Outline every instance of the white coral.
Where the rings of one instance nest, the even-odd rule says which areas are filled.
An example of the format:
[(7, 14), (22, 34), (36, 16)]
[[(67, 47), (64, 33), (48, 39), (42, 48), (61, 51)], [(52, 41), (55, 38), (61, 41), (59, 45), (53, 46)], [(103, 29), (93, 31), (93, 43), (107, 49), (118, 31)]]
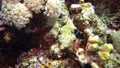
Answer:
[(44, 9), (44, 5), (42, 4), (45, 4), (45, 0), (24, 0), (24, 5), (31, 11), (35, 12), (36, 13), (40, 13), (41, 11), (40, 10)]
[(53, 17), (54, 18), (59, 16), (62, 11), (62, 9), (60, 9), (64, 6), (63, 5), (64, 0), (63, 1), (59, 0), (48, 0), (46, 4), (45, 10), (44, 14), (48, 16), (49, 17)]
[(15, 3), (22, 1), (20, 0), (3, 0), (4, 2)]
[(51, 18), (49, 19), (56, 18), (57, 18), (61, 15), (59, 14), (68, 15), (68, 13), (65, 9), (64, 11), (65, 6), (63, 6), (64, 2), (64, 0), (24, 0), (24, 2), (22, 3), (19, 2), (22, 0), (3, 0), (2, 3), (2, 10), (3, 18), (6, 20), (7, 24), (12, 24), (9, 22), (11, 22), (18, 28), (22, 28), (26, 26), (26, 24), (28, 24), (30, 20), (28, 19), (31, 18), (32, 18), (32, 12), (39, 13), (41, 13), (41, 10), (45, 10), (43, 13), (47, 16)]
[(10, 1), (9, 2), (7, 1), (3, 1), (2, 9), (3, 15), (3, 16), (7, 22), (13, 22), (14, 25), (18, 28), (22, 28), (26, 26), (26, 24), (28, 24), (30, 20), (28, 19), (31, 18), (32, 18), (32, 13), (28, 10), (29, 9), (22, 4), (23, 3), (18, 2), (14, 3)]
[(94, 6), (90, 3), (85, 3), (81, 4), (81, 7), (82, 11), (81, 12), (83, 16), (83, 19), (87, 19), (88, 20), (90, 15), (95, 13), (94, 8)]

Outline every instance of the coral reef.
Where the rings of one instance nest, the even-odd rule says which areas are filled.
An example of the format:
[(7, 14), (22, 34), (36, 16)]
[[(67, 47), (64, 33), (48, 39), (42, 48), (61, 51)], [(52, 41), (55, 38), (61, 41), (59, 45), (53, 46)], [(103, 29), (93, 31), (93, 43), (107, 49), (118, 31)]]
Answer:
[[(118, 10), (115, 10), (116, 14), (117, 15), (103, 15), (105, 14), (101, 15), (103, 11), (100, 13), (99, 10), (106, 8), (105, 13), (111, 13), (113, 9), (107, 7), (108, 5), (112, 5), (110, 0), (110, 3), (106, 0), (101, 4), (100, 4), (99, 4), (95, 1), (88, 2), (88, 0), (38, 0), (2, 0), (2, 5), (1, 3), (2, 8), (0, 12), (0, 63), (0, 67), (5, 68), (118, 68), (120, 65), (120, 52), (119, 48), (120, 40), (119, 42), (120, 37), (120, 33), (119, 28), (120, 30), (119, 18), (120, 16)], [(6, 63), (6, 60), (11, 61), (13, 59), (13, 63), (8, 62)], [(102, 4), (102, 8), (97, 7)], [(96, 14), (95, 8), (96, 9), (98, 14)], [(92, 3), (96, 6), (93, 6), (91, 2), (94, 2)], [(112, 2), (116, 2), (118, 0), (116, 0)], [(2, 64), (5, 64), (5, 66), (2, 66)], [(105, 3), (109, 4), (103, 5)], [(99, 2), (101, 3), (101, 1), (97, 1)], [(109, 12), (108, 9), (111, 11)], [(117, 22), (114, 21), (117, 20)]]

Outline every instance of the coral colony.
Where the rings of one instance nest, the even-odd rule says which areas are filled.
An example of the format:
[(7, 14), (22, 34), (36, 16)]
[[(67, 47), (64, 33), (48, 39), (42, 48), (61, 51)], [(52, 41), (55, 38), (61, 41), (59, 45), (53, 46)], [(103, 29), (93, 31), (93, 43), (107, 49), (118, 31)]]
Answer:
[[(112, 22), (112, 18), (108, 20), (112, 23), (104, 23), (106, 22), (98, 16), (95, 11), (95, 6), (93, 6), (91, 2), (85, 2), (84, 0), (80, 0), (76, 3), (70, 4), (69, 0), (67, 2), (64, 0), (2, 0), (0, 15), (0, 39), (1, 37), (0, 44), (0, 56), (2, 56), (3, 53), (7, 53), (6, 57), (7, 56), (11, 56), (9, 55), (17, 53), (13, 63), (7, 62), (3, 59), (4, 57), (0, 57), (0, 58), (2, 58), (0, 62), (0, 67), (5, 68), (119, 68), (120, 66), (120, 49), (119, 51), (120, 45), (120, 35), (119, 26), (113, 23)], [(117, 18), (120, 17), (120, 12), (119, 15)], [(8, 60), (11, 61), (13, 60)]]

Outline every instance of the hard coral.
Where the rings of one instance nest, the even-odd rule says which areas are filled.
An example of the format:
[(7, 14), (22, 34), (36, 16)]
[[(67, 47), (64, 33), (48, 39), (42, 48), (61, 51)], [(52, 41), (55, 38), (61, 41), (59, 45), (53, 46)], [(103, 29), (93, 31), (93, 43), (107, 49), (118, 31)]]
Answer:
[[(51, 18), (55, 18), (60, 16), (60, 14), (66, 13), (62, 11), (64, 10), (62, 9), (63, 7), (64, 0), (47, 0), (45, 8), (45, 10), (44, 14)], [(61, 8), (60, 9), (60, 7), (61, 7)]]
[(103, 44), (103, 45), (99, 47), (100, 52), (101, 51), (104, 51), (109, 52), (113, 50), (113, 45), (111, 44)]
[[(54, 0), (56, 1), (50, 0), (23, 0), (25, 1), (21, 0), (23, 1), (19, 0), (5, 0), (1, 2), (3, 3), (2, 6), (2, 11), (3, 17), (7, 24), (11, 24), (11, 22), (18, 28), (22, 28), (26, 26), (26, 23), (27, 25), (30, 21), (30, 17), (31, 19), (33, 15), (32, 16), (33, 12), (37, 14), (39, 13), (43, 13), (45, 15), (50, 18), (57, 18), (61, 15), (59, 14), (63, 14), (63, 15), (67, 13), (68, 14), (64, 9), (65, 7), (65, 5), (63, 6), (64, 1)], [(61, 7), (63, 8), (58, 8)]]
[(108, 52), (104, 52), (98, 51), (98, 55), (100, 59), (105, 61), (109, 59), (110, 57), (110, 53)]
[(45, 6), (44, 5), (46, 1), (44, 0), (24, 0), (24, 5), (31, 11), (36, 13), (40, 13), (42, 9), (43, 11), (45, 9)]
[[(73, 6), (72, 4), (70, 10), (71, 11), (73, 12), (69, 14), (69, 13), (68, 9), (66, 7), (64, 2), (65, 0), (4, 0), (3, 3), (2, 11), (4, 19), (7, 20), (7, 24), (8, 23), (12, 22), (17, 28), (21, 28), (25, 27), (27, 23), (30, 23), (28, 28), (29, 29), (24, 32), (24, 28), (22, 34), (22, 30), (21, 29), (21, 34), (18, 35), (20, 39), (20, 41), (16, 43), (23, 43), (19, 45), (23, 45), (25, 49), (26, 50), (31, 49), (27, 52), (23, 53), (23, 55), (19, 57), (18, 62), (18, 64), (16, 68), (31, 68), (29, 67), (36, 68), (40, 67), (42, 68), (46, 68), (44, 67), (50, 68), (83, 68), (81, 67), (86, 68), (87, 64), (92, 67), (95, 68), (99, 68), (99, 64), (98, 66), (96, 62), (101, 63), (102, 60), (106, 62), (102, 62), (103, 64), (108, 62), (106, 60), (110, 60), (110, 56), (112, 52), (113, 48), (112, 44), (107, 44), (107, 35), (106, 30), (109, 29), (106, 24), (101, 21), (95, 13), (94, 8), (92, 4), (88, 2), (84, 2), (84, 0), (80, 0), (80, 2), (77, 1), (79, 0), (67, 0), (65, 1), (69, 1), (74, 2)], [(9, 41), (11, 40), (11, 35), (7, 34), (4, 38)], [(113, 33), (112, 37), (113, 43), (117, 43), (113, 39), (115, 39)], [(31, 48), (35, 46), (32, 45), (39, 46), (35, 48)], [(75, 36), (79, 34), (79, 37)], [(104, 40), (100, 38), (105, 38), (105, 40)], [(103, 43), (100, 43), (101, 39)], [(73, 14), (73, 17), (70, 15), (71, 14)], [(80, 65), (84, 64), (82, 67)], [(22, 39), (21, 37), (20, 35), (22, 35)], [(98, 60), (98, 56), (99, 58), (100, 60)], [(72, 65), (77, 65), (77, 67), (76, 66)], [(32, 16), (33, 13), (33, 18)], [(75, 22), (74, 24), (72, 23)], [(100, 47), (98, 46), (101, 45)], [(14, 48), (17, 50), (15, 47)]]
[[(32, 13), (28, 10), (29, 9), (22, 4), (23, 3), (17, 2), (13, 3), (12, 1), (8, 1), (4, 0), (3, 2), (2, 9), (3, 17), (7, 22), (11, 22), (18, 28), (22, 28), (26, 26), (26, 24), (28, 24), (30, 20), (28, 19), (31, 18), (32, 18)], [(6, 23), (9, 24), (11, 23)], [(19, 7), (19, 8), (18, 9), (18, 7)]]
[(116, 31), (110, 34), (113, 45), (116, 50), (119, 51), (120, 47), (120, 31)]
[(93, 52), (97, 51), (98, 47), (98, 44), (94, 43), (92, 44), (88, 43), (87, 46), (87, 50), (89, 51), (93, 51)]

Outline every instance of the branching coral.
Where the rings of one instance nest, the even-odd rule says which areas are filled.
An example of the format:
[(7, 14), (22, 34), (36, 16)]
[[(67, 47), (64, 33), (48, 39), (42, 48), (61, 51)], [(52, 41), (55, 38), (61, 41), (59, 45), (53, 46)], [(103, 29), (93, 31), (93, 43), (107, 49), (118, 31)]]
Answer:
[(11, 0), (13, 1), (7, 0), (3, 0), (5, 1), (1, 1), (3, 2), (2, 9), (3, 18), (6, 20), (7, 24), (10, 24), (11, 21), (17, 28), (22, 28), (26, 26), (26, 24), (30, 23), (30, 18), (34, 17), (33, 16), (32, 14), (34, 14), (31, 12), (34, 12), (38, 14), (39, 13), (41, 13), (41, 11), (48, 17), (52, 18), (56, 18), (60, 16), (60, 14), (63, 14), (63, 16), (65, 12), (62, 11), (64, 11), (63, 8), (58, 8), (63, 6), (62, 2), (63, 3), (65, 1), (54, 0), (56, 1), (49, 0), (45, 1), (47, 0), (24, 0), (22, 4), (20, 1), (22, 0)]
[[(50, 17), (54, 17), (52, 18), (57, 17), (58, 17), (62, 11), (61, 7), (62, 9), (64, 1), (65, 0), (61, 1), (63, 0), (48, 0), (46, 4), (45, 10), (44, 14)], [(59, 8), (60, 6), (61, 8)]]
[[(2, 8), (3, 18), (8, 22), (12, 22), (17, 28), (22, 28), (26, 26), (26, 23), (27, 25), (30, 21), (29, 18), (32, 18), (32, 14), (28, 9), (28, 8), (23, 5), (23, 4), (19, 2), (15, 2), (15, 3), (11, 1), (8, 1), (4, 0), (3, 3)], [(19, 7), (19, 8), (18, 9), (18, 7)], [(9, 23), (7, 23), (7, 24), (8, 24)]]
[(44, 0), (24, 0), (24, 5), (31, 11), (32, 11), (36, 13), (40, 13), (42, 9), (43, 11), (45, 9), (44, 5), (46, 1)]
[(62, 2), (63, 4), (64, 0), (63, 1), (61, 0), (24, 0), (24, 5), (31, 11), (37, 13), (41, 13), (41, 10), (46, 16), (54, 18), (59, 16), (62, 12), (62, 9), (58, 7), (62, 7), (63, 6)]

